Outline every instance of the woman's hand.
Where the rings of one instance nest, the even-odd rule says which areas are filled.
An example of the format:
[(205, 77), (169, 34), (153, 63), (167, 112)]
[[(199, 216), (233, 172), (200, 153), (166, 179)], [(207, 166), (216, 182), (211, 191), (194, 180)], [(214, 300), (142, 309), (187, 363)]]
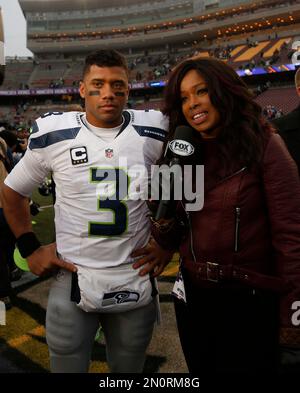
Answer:
[(141, 268), (139, 267), (144, 266), (139, 272), (140, 277), (150, 273), (152, 277), (156, 277), (160, 275), (163, 271), (166, 266), (170, 261), (174, 253), (173, 251), (163, 249), (153, 238), (150, 238), (148, 244), (144, 247), (140, 249), (134, 251), (131, 255), (132, 258), (141, 257), (133, 264), (133, 268), (136, 269)]

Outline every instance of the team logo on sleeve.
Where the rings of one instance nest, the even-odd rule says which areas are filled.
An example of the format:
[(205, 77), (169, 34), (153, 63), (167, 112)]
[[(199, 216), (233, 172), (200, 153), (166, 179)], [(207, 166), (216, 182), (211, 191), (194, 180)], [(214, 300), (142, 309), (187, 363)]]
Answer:
[(70, 149), (70, 153), (71, 157), (72, 165), (76, 165), (86, 163), (88, 162), (87, 148), (85, 147), (78, 147)]
[(114, 154), (113, 149), (107, 148), (109, 149), (105, 149), (105, 157), (108, 158), (112, 158)]

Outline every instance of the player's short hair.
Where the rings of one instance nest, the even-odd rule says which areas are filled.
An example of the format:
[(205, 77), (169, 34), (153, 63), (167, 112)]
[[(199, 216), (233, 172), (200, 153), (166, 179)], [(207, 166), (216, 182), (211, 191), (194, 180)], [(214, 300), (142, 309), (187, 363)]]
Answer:
[(300, 67), (299, 67), (296, 72), (295, 75), (295, 84), (296, 88), (300, 88)]
[(128, 68), (126, 60), (124, 56), (118, 52), (114, 50), (110, 50), (102, 49), (103, 50), (98, 50), (91, 53), (87, 55), (83, 69), (83, 78), (89, 72), (91, 65), (95, 65), (99, 67), (122, 67), (126, 71), (127, 77), (129, 74)]

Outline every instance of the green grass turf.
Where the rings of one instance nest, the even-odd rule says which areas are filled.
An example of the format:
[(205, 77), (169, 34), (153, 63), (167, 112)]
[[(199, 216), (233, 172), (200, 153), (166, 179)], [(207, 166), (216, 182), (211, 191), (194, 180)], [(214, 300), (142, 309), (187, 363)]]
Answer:
[[(55, 236), (54, 215), (54, 211), (53, 207), (48, 207), (40, 211), (36, 216), (32, 216), (32, 221), (37, 223), (33, 225), (33, 229), (42, 244), (48, 244), (53, 242)], [(39, 194), (38, 190), (35, 190), (32, 195), (32, 200), (37, 203), (42, 207), (52, 205), (52, 196), (44, 197)]]

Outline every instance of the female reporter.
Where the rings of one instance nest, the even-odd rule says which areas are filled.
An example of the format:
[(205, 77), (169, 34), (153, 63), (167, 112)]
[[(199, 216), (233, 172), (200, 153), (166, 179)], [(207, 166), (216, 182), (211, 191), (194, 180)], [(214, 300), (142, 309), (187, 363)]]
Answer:
[[(180, 299), (175, 299), (175, 309), (181, 343), (189, 370), (203, 375), (242, 374), (254, 375), (277, 372), (279, 361), (279, 338), (281, 326), (281, 338), (286, 346), (297, 346), (300, 342), (300, 333), (297, 306), (300, 298), (300, 187), (297, 168), (280, 137), (261, 115), (261, 108), (254, 101), (245, 84), (229, 66), (219, 60), (194, 58), (184, 61), (173, 70), (166, 88), (163, 113), (170, 118), (168, 140), (172, 139), (177, 125), (190, 125), (194, 130), (195, 140), (202, 151), (198, 164), (204, 164), (204, 205), (202, 210), (187, 212), (180, 203), (173, 223), (153, 224), (153, 236), (158, 243), (166, 249), (175, 250), (180, 243), (180, 269), (183, 279)], [(181, 229), (185, 222), (185, 230)]]

